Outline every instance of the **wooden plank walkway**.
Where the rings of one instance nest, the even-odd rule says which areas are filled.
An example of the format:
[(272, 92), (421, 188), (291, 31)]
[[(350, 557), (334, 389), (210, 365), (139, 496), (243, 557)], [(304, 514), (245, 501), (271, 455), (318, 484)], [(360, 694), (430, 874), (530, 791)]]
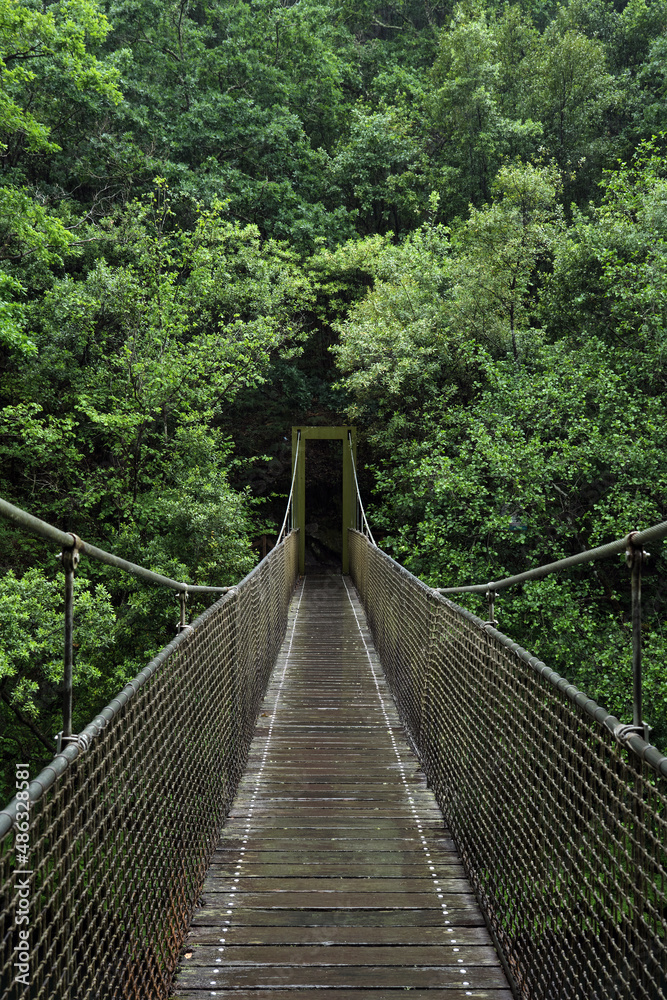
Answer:
[(247, 769), (205, 882), (202, 905), (196, 912), (175, 989), (176, 1000), (212, 997), (251, 1000), (303, 1000), (322, 988), (332, 1000), (405, 996), (408, 989), (413, 1000), (512, 1000), (508, 985), (439, 810), (403, 734), (357, 595), (348, 577), (307, 577), (296, 590), (287, 631), (259, 718)]

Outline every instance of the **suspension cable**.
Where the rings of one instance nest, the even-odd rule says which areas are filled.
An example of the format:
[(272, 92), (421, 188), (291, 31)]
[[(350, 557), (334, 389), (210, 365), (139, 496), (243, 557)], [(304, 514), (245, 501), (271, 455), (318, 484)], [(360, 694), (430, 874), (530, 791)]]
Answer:
[(373, 545), (377, 548), (377, 544), (375, 541), (368, 523), (361, 498), (352, 444), (352, 439), (350, 431), (348, 429), (348, 443), (349, 445), (357, 499), (362, 520), (362, 524), (364, 529), (363, 533), (367, 536)]
[(280, 543), (285, 533), (290, 513), (293, 503), (293, 495), (296, 476), (299, 459), (300, 450), (301, 430), (297, 430), (297, 441), (296, 454), (290, 490), (287, 503), (287, 507), (284, 519), (276, 544), (276, 546)]

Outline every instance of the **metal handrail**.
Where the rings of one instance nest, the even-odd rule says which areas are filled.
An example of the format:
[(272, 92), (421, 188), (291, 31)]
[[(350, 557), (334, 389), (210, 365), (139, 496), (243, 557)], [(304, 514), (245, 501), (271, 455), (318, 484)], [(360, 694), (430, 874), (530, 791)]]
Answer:
[(62, 546), (60, 557), (65, 575), (65, 620), (63, 712), (63, 728), (56, 738), (58, 752), (63, 742), (72, 739), (72, 712), (74, 645), (74, 575), (81, 553), (152, 583), (165, 586), (179, 593), (180, 609), (179, 631), (186, 630), (186, 603), (190, 594), (207, 593), (226, 594), (230, 588), (190, 585), (154, 572), (142, 566), (123, 559), (83, 540), (73, 533), (64, 532), (57, 528), (0, 498), (0, 514), (24, 529)]
[(26, 530), (61, 545), (63, 550), (71, 549), (114, 567), (122, 570), (153, 583), (163, 585), (182, 593), (225, 593), (231, 588), (193, 585), (178, 581), (154, 572), (142, 566), (128, 561), (95, 546), (72, 533), (64, 532), (57, 528), (0, 498), (0, 514)]
[[(124, 571), (149, 582), (167, 587), (178, 592), (180, 605), (179, 632), (191, 627), (186, 624), (186, 605), (190, 594), (225, 594), (233, 588), (188, 584), (157, 573), (93, 545), (71, 532), (65, 532), (0, 498), (0, 514), (21, 528), (62, 546), (60, 557), (65, 574), (65, 618), (63, 728), (57, 739), (57, 747), (59, 752), (62, 741), (72, 739), (72, 704), (74, 643), (73, 639), (74, 623), (74, 573), (82, 553), (105, 564)], [(282, 540), (292, 504), (292, 496), (298, 460), (297, 454), (286, 514), (277, 544)]]
[[(149, 664), (139, 672), (87, 726), (60, 751), (54, 757), (30, 783), (28, 789), (29, 800), (31, 804), (38, 801), (79, 756), (88, 751), (92, 744), (111, 723), (125, 705), (138, 693), (164, 661), (170, 657), (187, 637), (188, 633), (184, 631), (179, 634), (151, 660)], [(16, 821), (18, 808), (17, 798), (13, 798), (0, 812), (0, 840), (7, 834)], [(197, 626), (204, 616), (199, 617), (192, 627)], [(231, 591), (237, 588), (227, 588)]]
[(352, 445), (352, 439), (350, 431), (348, 431), (348, 442), (350, 450), (352, 467), (357, 499), (361, 516), (362, 523), (365, 529), (364, 533), (375, 547), (377, 546), (368, 523), (361, 498), (357, 475), (356, 466), (354, 458), (354, 451)]
[[(535, 655), (501, 632), (490, 621), (483, 621), (471, 611), (445, 598), (446, 602), (461, 616), (486, 632), (524, 662), (537, 674), (542, 676), (571, 702), (608, 730), (620, 744), (629, 747), (652, 768), (663, 777), (667, 777), (667, 757), (646, 739), (643, 734), (635, 732), (633, 727), (623, 723), (570, 682), (540, 660)], [(384, 561), (401, 577), (409, 581), (410, 585), (426, 596), (429, 592), (441, 595), (442, 591), (431, 587), (414, 575), (386, 552), (376, 546)]]
[(538, 579), (558, 570), (603, 558), (626, 551), (630, 547), (638, 547), (646, 543), (667, 538), (667, 520), (644, 530), (631, 532), (623, 538), (615, 541), (539, 567), (496, 581), (483, 584), (441, 588), (435, 588), (439, 594), (460, 593), (480, 593), (485, 594), (491, 591), (496, 592), (527, 581)]

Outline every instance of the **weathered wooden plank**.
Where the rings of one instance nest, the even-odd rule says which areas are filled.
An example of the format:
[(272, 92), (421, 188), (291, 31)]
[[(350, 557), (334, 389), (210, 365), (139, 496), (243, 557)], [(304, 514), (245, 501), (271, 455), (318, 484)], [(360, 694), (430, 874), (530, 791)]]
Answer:
[(307, 986), (312, 989), (338, 987), (377, 989), (386, 987), (421, 988), (507, 987), (505, 977), (499, 969), (476, 966), (463, 968), (446, 966), (409, 968), (392, 966), (306, 967), (273, 966), (258, 968), (220, 966), (206, 967), (182, 967), (179, 977), (179, 985), (183, 988), (219, 987), (223, 989), (234, 989), (272, 987), (296, 988)]
[(412, 801), (406, 801), (405, 793), (389, 792), (384, 796), (381, 792), (373, 793), (350, 785), (347, 790), (338, 793), (309, 795), (305, 790), (299, 794), (279, 793), (258, 800), (250, 796), (235, 803), (229, 814), (230, 818), (247, 814), (248, 808), (252, 807), (253, 813), (263, 812), (269, 815), (284, 812), (295, 814), (297, 804), (300, 815), (305, 811), (324, 813), (328, 812), (338, 804), (345, 804), (346, 812), (349, 816), (359, 815), (400, 816), (407, 819), (414, 814), (412, 807), (419, 806), (420, 813), (434, 820), (438, 818), (437, 806), (424, 806), (416, 795), (412, 795)]
[[(389, 830), (402, 836), (406, 834), (415, 836), (415, 822), (413, 817), (397, 818), (358, 816), (354, 817), (348, 816), (338, 817), (328, 814), (323, 816), (282, 816), (271, 826), (286, 829), (305, 827), (324, 830), (338, 829), (361, 830), (365, 828), (375, 831)], [(424, 831), (430, 830), (441, 839), (445, 832), (442, 819), (427, 820), (420, 818), (420, 823)], [(232, 836), (248, 828), (248, 821), (229, 820), (223, 836)], [(250, 829), (255, 821), (251, 819)]]
[(485, 927), (401, 926), (372, 927), (354, 926), (261, 926), (237, 926), (235, 922), (222, 930), (218, 927), (197, 927), (192, 930), (189, 940), (190, 945), (204, 944), (217, 945), (221, 944), (290, 945), (312, 944), (335, 945), (464, 945), (491, 945), (490, 935)]
[[(289, 868), (297, 866), (305, 872), (316, 873), (329, 867), (335, 875), (346, 871), (350, 876), (369, 870), (383, 877), (391, 877), (396, 870), (406, 875), (423, 870), (425, 859), (417, 851), (402, 853), (398, 851), (383, 853), (378, 851), (367, 853), (328, 851), (298, 853), (285, 851), (249, 851), (241, 856), (235, 851), (216, 851), (212, 863), (212, 868), (237, 869), (239, 857), (243, 857), (243, 872), (252, 876), (260, 866), (284, 866), (284, 871), (289, 875)], [(439, 858), (431, 856), (436, 873), (452, 876), (463, 875), (462, 869), (453, 855), (446, 855)]]
[[(384, 879), (401, 879), (417, 874), (426, 877), (430, 874), (423, 864), (407, 866), (401, 865), (385, 865), (380, 867), (375, 864), (354, 865), (352, 862), (333, 864), (325, 860), (308, 864), (301, 861), (290, 864), (284, 861), (274, 864), (258, 862), (249, 862), (245, 854), (242, 869), (243, 877), (247, 879), (313, 877), (342, 877), (347, 876), (362, 879), (367, 879), (380, 876)], [(231, 863), (221, 863), (214, 857), (210, 871), (211, 877), (237, 877), (236, 855)], [(464, 878), (465, 874), (461, 865), (439, 866), (435, 869), (438, 875), (449, 878), (456, 877)]]
[(488, 946), (438, 945), (347, 946), (343, 945), (294, 945), (287, 947), (280, 945), (233, 945), (226, 943), (215, 945), (197, 945), (184, 956), (184, 967), (195, 966), (209, 967), (216, 965), (253, 967), (266, 966), (350, 966), (382, 966), (443, 967), (464, 965), (466, 969), (472, 966), (497, 966), (497, 957), (494, 949)]
[[(299, 780), (305, 783), (334, 780), (345, 783), (359, 783), (359, 775), (348, 770), (349, 764), (341, 768), (337, 759), (322, 760), (318, 756), (310, 759), (307, 770), (303, 766), (303, 762), (293, 762), (286, 760), (257, 761), (248, 765), (240, 789), (254, 783), (261, 765), (263, 776), (271, 782), (280, 781), (284, 778)], [(363, 775), (364, 779), (369, 781), (382, 780), (394, 780), (399, 771), (410, 784), (424, 789), (424, 778), (422, 772), (411, 770), (412, 762), (408, 762), (402, 767), (397, 763), (387, 763), (384, 754), (382, 759), (366, 760)]]
[[(312, 989), (280, 989), (222, 990), (206, 986), (199, 990), (178, 991), (171, 1000), (202, 1000), (202, 997), (216, 996), (219, 1000), (313, 1000)], [(513, 1000), (512, 995), (507, 989), (483, 988), (466, 989), (453, 987), (449, 989), (410, 989), (409, 1000), (487, 1000)], [(370, 1000), (368, 990), (340, 989), (327, 989), (326, 1000)], [(383, 988), (381, 995), (376, 992), (370, 995), (379, 1000), (406, 1000), (405, 988)]]
[(262, 908), (247, 908), (240, 899), (233, 908), (215, 903), (206, 903), (194, 912), (192, 927), (211, 926), (225, 927), (232, 924), (236, 926), (284, 926), (303, 927), (308, 926), (409, 927), (435, 926), (439, 927), (486, 926), (477, 904), (452, 909), (445, 920), (440, 909), (313, 909), (279, 909), (266, 906)]
[[(266, 769), (262, 772), (261, 783), (261, 794), (267, 797), (277, 795), (292, 795), (296, 792), (322, 796), (348, 794), (352, 791), (358, 793), (363, 788), (368, 789), (374, 796), (381, 792), (387, 795), (392, 791), (395, 796), (398, 790), (404, 795), (407, 788), (410, 795), (428, 806), (432, 805), (432, 796), (429, 790), (424, 788), (418, 781), (407, 776), (401, 772), (397, 775), (390, 772), (365, 776), (367, 780), (363, 782), (353, 780), (347, 771), (348, 766), (338, 774), (332, 772), (330, 766), (318, 773), (311, 769), (306, 778), (293, 774), (287, 774), (283, 771)], [(257, 789), (258, 775), (252, 775), (250, 780), (239, 791), (237, 798), (242, 801), (253, 796)], [(396, 789), (396, 780), (399, 776), (401, 780), (401, 787)], [(441, 815), (438, 820), (443, 823)]]
[[(389, 781), (386, 776), (381, 780), (374, 782), (324, 782), (308, 783), (298, 780), (276, 782), (262, 781), (262, 796), (270, 799), (272, 803), (282, 800), (289, 801), (308, 799), (330, 800), (332, 798), (348, 797), (352, 794), (366, 802), (378, 799), (405, 802), (405, 788)], [(428, 807), (432, 807), (432, 793), (416, 788), (411, 788), (410, 793), (414, 802), (425, 802)], [(235, 807), (246, 804), (254, 797), (254, 786), (240, 791), (235, 800)]]
[[(340, 835), (326, 839), (308, 840), (308, 851), (328, 854), (332, 852), (353, 854), (361, 852), (398, 853), (414, 852), (424, 857), (423, 847), (418, 840), (399, 839), (375, 840), (371, 837), (357, 839), (351, 836)], [(250, 837), (219, 843), (218, 849), (228, 843), (240, 850), (245, 847), (249, 850), (259, 850), (265, 845), (270, 844), (273, 851), (293, 851), (295, 846), (295, 837), (271, 837), (271, 831), (263, 831)], [(436, 849), (432, 848), (432, 853), (436, 854)]]
[[(380, 832), (381, 839), (376, 839), (373, 830), (365, 829), (361, 831), (343, 828), (326, 836), (323, 830), (316, 830), (316, 837), (307, 841), (308, 850), (325, 852), (336, 851), (340, 852), (351, 851), (400, 852), (417, 851), (424, 857), (424, 848), (418, 836), (406, 836), (386, 837)], [(235, 833), (228, 837), (222, 837), (217, 846), (218, 850), (224, 847), (239, 849), (256, 850), (271, 842), (271, 849), (293, 851), (295, 846), (293, 831), (287, 831), (283, 828), (266, 827), (262, 829), (251, 829), (248, 834)], [(451, 851), (452, 840), (433, 838), (429, 850), (434, 853), (440, 850)]]
[[(253, 824), (259, 828), (265, 816), (267, 820), (274, 816), (278, 821), (287, 816), (299, 816), (306, 820), (311, 816), (316, 817), (322, 816), (328, 811), (344, 810), (349, 816), (376, 816), (380, 818), (409, 820), (413, 814), (408, 806), (402, 809), (400, 805), (392, 807), (371, 802), (365, 803), (360, 800), (340, 798), (336, 799), (332, 798), (324, 802), (298, 802), (289, 806), (256, 804), (252, 810), (245, 808), (241, 811), (229, 813), (232, 819), (251, 819)], [(280, 827), (279, 821), (275, 826)]]
[(203, 888), (205, 894), (209, 892), (229, 892), (233, 890), (240, 893), (282, 893), (287, 892), (327, 894), (353, 893), (430, 894), (443, 893), (447, 894), (470, 893), (470, 886), (467, 879), (433, 878), (427, 873), (418, 877), (388, 878), (373, 876), (350, 878), (344, 876), (326, 877), (306, 876), (289, 878), (284, 876), (248, 878), (244, 873), (231, 878), (210, 871)]
[(321, 909), (331, 908), (340, 909), (435, 909), (441, 912), (443, 907), (450, 909), (475, 905), (475, 899), (472, 893), (440, 894), (433, 892), (412, 893), (388, 892), (338, 892), (334, 889), (317, 893), (292, 891), (280, 892), (256, 892), (248, 891), (237, 893), (233, 890), (218, 893), (207, 887), (203, 895), (204, 901), (221, 906), (224, 899), (232, 901), (249, 908), (261, 908), (272, 907), (284, 909), (310, 909), (314, 907)]
[(317, 832), (306, 835), (321, 839), (345, 833), (351, 838), (360, 840), (391, 839), (402, 839), (408, 842), (418, 842), (423, 845), (422, 837), (431, 842), (437, 850), (454, 850), (453, 843), (446, 829), (434, 825), (429, 828), (424, 825), (416, 829), (414, 817), (348, 816), (337, 821), (333, 818), (314, 814), (293, 816), (267, 817), (264, 813), (236, 819), (229, 820), (229, 825), (222, 833), (219, 843), (246, 837), (249, 833), (256, 836), (273, 833), (275, 838), (284, 837), (297, 836), (294, 831), (302, 828)]
[[(317, 863), (325, 861), (332, 863), (372, 863), (376, 865), (389, 864), (408, 864), (412, 865), (435, 864), (459, 864), (459, 858), (453, 850), (429, 850), (430, 857), (426, 856), (423, 850), (415, 851), (409, 842), (402, 851), (400, 841), (392, 841), (399, 849), (384, 852), (372, 849), (373, 842), (359, 841), (355, 851), (339, 850), (334, 842), (329, 850), (324, 852), (312, 849), (308, 836), (309, 832), (311, 836), (321, 834), (321, 830), (309, 831), (308, 827), (295, 830), (287, 842), (291, 845), (286, 849), (281, 849), (275, 845), (278, 838), (269, 838), (252, 847), (247, 843), (239, 847), (219, 846), (213, 854), (214, 863), (226, 863), (232, 859), (277, 863), (281, 861), (288, 863), (302, 861), (306, 863)], [(299, 842), (305, 844), (302, 852), (295, 850)], [(322, 853), (326, 853), (327, 857), (322, 859)]]

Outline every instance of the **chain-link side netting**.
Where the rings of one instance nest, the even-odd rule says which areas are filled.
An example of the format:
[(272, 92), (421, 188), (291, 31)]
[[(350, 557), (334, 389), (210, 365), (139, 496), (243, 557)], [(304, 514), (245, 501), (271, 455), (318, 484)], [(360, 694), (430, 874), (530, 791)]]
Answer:
[[(293, 532), (249, 575), (180, 634), (84, 731), (77, 746), (71, 746), (31, 783), (30, 819), (26, 840), (19, 836), (23, 813), (7, 832), (16, 810), (16, 799), (0, 816), (0, 883), (3, 892), (0, 919), (0, 997), (36, 1000), (160, 1000), (166, 998), (189, 922), (222, 825), (244, 766), (258, 708), (285, 629), (287, 610), (297, 574), (297, 535)], [(27, 966), (27, 990), (20, 979), (22, 963)], [(29, 854), (22, 864), (19, 849), (27, 842)]]
[(632, 749), (617, 744), (612, 731), (618, 722), (535, 658), (475, 616), (432, 591), (358, 533), (350, 533), (351, 572), (361, 597), (395, 698), (457, 845), (518, 997), (524, 1000), (665, 1000), (667, 996), (667, 763), (655, 750), (647, 751), (651, 765)]
[[(431, 590), (369, 542), (365, 536), (357, 532), (349, 532), (351, 574), (363, 600), (367, 617), (382, 664), (393, 692), (401, 691), (401, 697), (396, 699), (398, 711), (412, 741), (418, 745), (422, 721), (422, 707), (428, 664), (432, 609), (429, 599)], [(391, 567), (391, 573), (387, 572), (383, 559), (377, 559), (376, 554), (383, 556)]]

